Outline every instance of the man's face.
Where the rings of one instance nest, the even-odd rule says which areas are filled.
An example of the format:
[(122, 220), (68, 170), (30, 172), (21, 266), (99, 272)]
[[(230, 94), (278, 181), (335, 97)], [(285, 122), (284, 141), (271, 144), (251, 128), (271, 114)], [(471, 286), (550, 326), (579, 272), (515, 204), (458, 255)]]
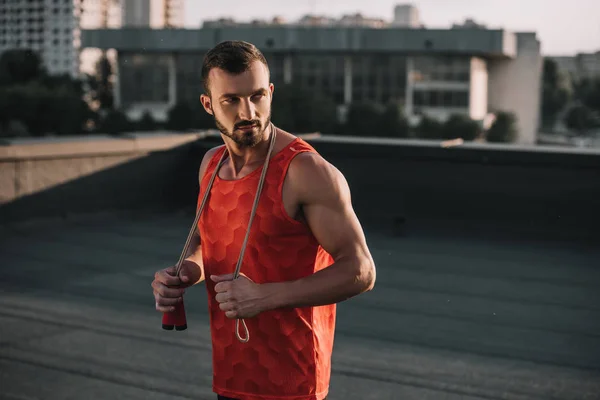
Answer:
[(209, 73), (210, 97), (202, 94), (201, 101), (206, 111), (213, 115), (217, 128), (225, 135), (230, 138), (241, 147), (253, 147), (262, 140), (265, 129), (269, 126), (271, 115), (271, 102), (273, 90), (273, 85), (269, 83), (269, 75), (267, 67), (261, 61), (256, 61), (251, 64), (249, 69), (238, 75), (231, 74), (221, 69), (213, 68)]

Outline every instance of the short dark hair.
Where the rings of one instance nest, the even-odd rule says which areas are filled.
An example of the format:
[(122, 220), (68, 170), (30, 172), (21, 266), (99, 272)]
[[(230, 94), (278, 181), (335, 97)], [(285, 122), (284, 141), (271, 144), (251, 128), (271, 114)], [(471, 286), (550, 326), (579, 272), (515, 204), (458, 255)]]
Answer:
[(209, 51), (204, 58), (202, 68), (202, 73), (203, 86), (206, 94), (210, 95), (208, 76), (210, 71), (214, 68), (218, 68), (233, 74), (239, 74), (248, 70), (251, 64), (255, 61), (260, 61), (269, 69), (266, 59), (260, 50), (253, 44), (243, 41), (225, 41), (220, 43)]

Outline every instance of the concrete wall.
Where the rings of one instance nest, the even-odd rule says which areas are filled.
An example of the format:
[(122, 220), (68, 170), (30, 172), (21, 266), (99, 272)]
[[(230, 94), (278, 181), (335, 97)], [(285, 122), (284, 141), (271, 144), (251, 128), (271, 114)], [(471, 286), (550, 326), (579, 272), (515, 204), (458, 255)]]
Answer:
[[(414, 231), (441, 232), (448, 234), (502, 235), (508, 240), (586, 240), (600, 237), (600, 206), (600, 152), (591, 150), (470, 144), (446, 149), (436, 142), (332, 137), (323, 137), (308, 140), (320, 153), (344, 173), (352, 191), (353, 203), (362, 223), (369, 227), (389, 232), (409, 234)], [(6, 157), (6, 148), (0, 160), (2, 199), (0, 207), (0, 222), (111, 210), (193, 210), (198, 190), (197, 173), (202, 156), (209, 148), (222, 144), (219, 136), (196, 141), (193, 137), (168, 145), (156, 143), (152, 148), (130, 148), (119, 153), (116, 148), (81, 151), (77, 154), (42, 157)]]
[(197, 168), (199, 164), (190, 150), (190, 143), (203, 136), (199, 134), (172, 134), (161, 133), (125, 135), (119, 138), (98, 136), (51, 140), (25, 140), (6, 142), (0, 147), (0, 222), (15, 221), (115, 210), (158, 209), (180, 206), (195, 195), (193, 186), (197, 181)]
[(539, 124), (541, 89), (541, 74), (543, 66), (543, 58), (540, 53), (540, 44), (533, 34), (517, 34), (518, 54), (515, 60), (492, 60), (488, 61), (489, 80), (488, 105), (490, 112), (505, 111), (514, 112), (517, 117), (518, 131), (519, 129), (518, 144), (534, 144)]
[(441, 148), (439, 143), (405, 142), (386, 140), (357, 143), (355, 139), (312, 140), (315, 147), (345, 174), (351, 186), (355, 207), (362, 218), (386, 229), (393, 229), (394, 218), (405, 218), (408, 229), (438, 229), (457, 234), (464, 230), (486, 235), (505, 233), (512, 237), (561, 238), (582, 238), (600, 236), (597, 229), (600, 222), (600, 151), (554, 150), (550, 148), (528, 148), (471, 144), (453, 148)]

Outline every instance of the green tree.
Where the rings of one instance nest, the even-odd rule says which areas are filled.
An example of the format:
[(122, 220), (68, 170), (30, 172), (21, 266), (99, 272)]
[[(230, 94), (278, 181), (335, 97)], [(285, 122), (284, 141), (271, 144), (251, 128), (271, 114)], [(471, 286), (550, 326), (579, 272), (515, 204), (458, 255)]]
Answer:
[(593, 111), (587, 107), (583, 105), (578, 105), (571, 108), (568, 112), (565, 118), (565, 122), (568, 128), (572, 129), (580, 134), (586, 134), (588, 130), (600, 126), (599, 119), (597, 115)]
[(43, 67), (41, 59), (37, 53), (28, 49), (10, 49), (3, 52), (0, 56), (0, 86), (7, 86), (26, 83), (40, 78), (46, 74), (45, 70)]
[(138, 131), (153, 131), (157, 129), (158, 125), (156, 121), (154, 119), (149, 111), (145, 111), (142, 116), (140, 120), (135, 124)]
[(99, 132), (105, 133), (113, 135), (117, 135), (128, 131), (132, 129), (131, 123), (128, 119), (126, 115), (122, 112), (118, 110), (111, 110), (107, 112), (104, 118), (101, 119), (100, 123)]
[(514, 142), (517, 137), (516, 117), (513, 113), (505, 112), (500, 112), (496, 114), (496, 119), (488, 131), (486, 136), (487, 142), (506, 143)]
[(181, 131), (194, 128), (194, 121), (195, 117), (193, 108), (189, 103), (185, 102), (178, 102), (168, 111), (168, 115), (166, 127), (170, 130)]
[(386, 135), (382, 126), (382, 115), (378, 109), (371, 103), (354, 103), (350, 105), (346, 119), (345, 133), (346, 135), (367, 137), (384, 137)]
[(570, 92), (561, 85), (561, 79), (558, 67), (554, 60), (546, 58), (543, 65), (542, 102), (542, 123), (547, 126), (554, 124), (557, 115), (566, 105), (570, 100)]
[(335, 128), (337, 120), (337, 108), (335, 103), (326, 95), (318, 91), (310, 90), (297, 85), (283, 85), (277, 87), (274, 92), (272, 107), (272, 119), (274, 123), (291, 132), (298, 133), (310, 133), (315, 132), (328, 133), (332, 132)]
[(575, 91), (577, 99), (584, 105), (593, 111), (600, 112), (600, 78), (590, 79), (591, 78), (586, 78), (579, 82), (576, 86)]
[(443, 125), (438, 121), (427, 116), (423, 116), (420, 122), (415, 129), (415, 133), (418, 138), (423, 139), (443, 139)]
[(377, 130), (381, 136), (400, 138), (408, 138), (410, 133), (410, 128), (407, 120), (404, 116), (399, 105), (392, 103), (387, 106), (378, 118), (379, 120), (378, 124), (379, 126)]
[(4, 128), (12, 121), (20, 121), (31, 135), (37, 136), (49, 133), (53, 133), (61, 135), (70, 134), (78, 134), (84, 131), (88, 120), (94, 116), (82, 98), (83, 90), (81, 83), (67, 75), (55, 76), (47, 75), (41, 64), (39, 56), (29, 50), (10, 50), (0, 55), (0, 112), (0, 124)]
[(442, 139), (450, 139), (461, 138), (466, 141), (471, 141), (477, 138), (480, 132), (480, 127), (479, 123), (466, 116), (459, 114), (454, 114), (443, 124), (442, 131)]

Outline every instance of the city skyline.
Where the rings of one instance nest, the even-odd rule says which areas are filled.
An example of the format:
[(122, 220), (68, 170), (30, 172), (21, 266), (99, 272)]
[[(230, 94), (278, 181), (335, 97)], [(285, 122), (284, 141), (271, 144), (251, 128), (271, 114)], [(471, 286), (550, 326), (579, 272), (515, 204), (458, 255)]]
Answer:
[[(600, 24), (595, 16), (600, 14), (600, 2), (592, 0), (576, 0), (577, 7), (568, 8), (563, 1), (553, 0), (530, 0), (523, 2), (516, 0), (455, 0), (451, 3), (439, 0), (414, 0), (408, 3), (415, 5), (419, 10), (422, 23), (429, 28), (446, 28), (470, 18), (490, 28), (503, 28), (514, 31), (535, 31), (542, 44), (543, 55), (574, 55), (581, 52), (593, 52), (600, 51)], [(243, 22), (255, 19), (271, 19), (276, 16), (281, 16), (290, 22), (295, 21), (307, 14), (317, 14), (338, 18), (346, 14), (360, 13), (366, 17), (392, 20), (394, 5), (405, 3), (397, 0), (375, 0), (367, 3), (359, 0), (298, 0), (292, 3), (286, 3), (274, 0), (260, 0), (253, 3), (239, 0), (223, 0), (207, 4), (199, 0), (185, 0), (185, 26), (189, 28), (197, 28), (206, 20), (230, 17)]]

